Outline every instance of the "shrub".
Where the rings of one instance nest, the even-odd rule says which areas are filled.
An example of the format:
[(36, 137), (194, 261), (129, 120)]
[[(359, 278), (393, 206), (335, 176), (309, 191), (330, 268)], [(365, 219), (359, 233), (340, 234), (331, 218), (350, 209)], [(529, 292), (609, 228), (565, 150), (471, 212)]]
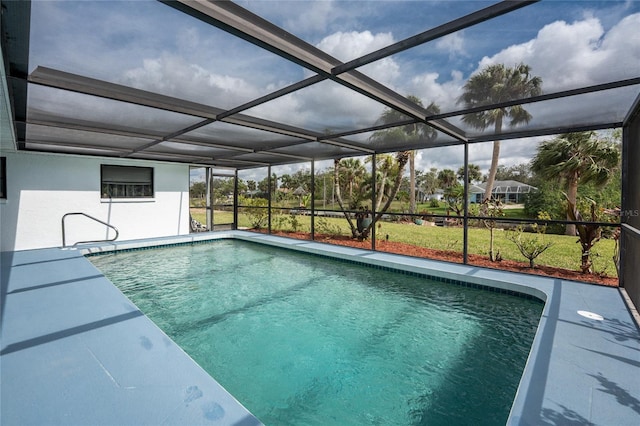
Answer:
[(279, 230), (283, 230), (288, 219), (284, 214), (278, 213), (273, 215), (272, 216), (272, 228)]
[(291, 213), (288, 219), (293, 232), (298, 232), (300, 229), (302, 225), (300, 221), (298, 219), (297, 215)]
[(330, 223), (326, 218), (322, 217), (317, 217), (314, 224), (316, 232), (323, 234), (332, 236), (336, 236), (341, 235), (341, 227), (334, 223)]
[(259, 229), (265, 226), (268, 219), (268, 203), (266, 199), (259, 198), (255, 198), (251, 199), (244, 198), (238, 203), (245, 206), (243, 211), (247, 216), (251, 225), (255, 229)]
[[(514, 230), (507, 231), (506, 238), (513, 242), (524, 257), (528, 259), (530, 268), (535, 268), (534, 260), (545, 251), (550, 248), (553, 244), (550, 242), (545, 243), (542, 236), (546, 233), (547, 224), (541, 225), (536, 223), (532, 225), (533, 233), (525, 233), (524, 228), (520, 225)], [(550, 220), (550, 215), (546, 212), (540, 212), (538, 215), (538, 219), (543, 220)]]
[(482, 215), (488, 218), (482, 220), (482, 221), (486, 227), (490, 230), (489, 255), (491, 261), (500, 261), (501, 259), (499, 252), (494, 254), (494, 230), (497, 224), (497, 218), (504, 216), (501, 200), (495, 198), (487, 199), (483, 202)]

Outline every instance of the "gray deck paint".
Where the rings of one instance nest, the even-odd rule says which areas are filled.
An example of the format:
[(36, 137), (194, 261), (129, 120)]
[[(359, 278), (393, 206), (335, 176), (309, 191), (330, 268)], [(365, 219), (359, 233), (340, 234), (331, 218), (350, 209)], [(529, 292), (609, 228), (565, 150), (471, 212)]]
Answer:
[[(2, 253), (1, 322), (1, 425), (46, 424), (170, 424), (255, 425), (261, 423), (218, 384), (146, 317), (82, 255), (89, 253), (219, 238), (236, 238), (385, 266), (522, 292), (547, 301), (508, 423), (514, 425), (623, 425), (636, 426), (640, 424), (640, 333), (617, 289), (537, 276), (525, 275), (441, 262), (239, 231), (231, 231), (158, 239), (83, 246), (80, 250), (52, 249)], [(578, 309), (593, 312), (605, 317), (601, 322), (578, 315)]]

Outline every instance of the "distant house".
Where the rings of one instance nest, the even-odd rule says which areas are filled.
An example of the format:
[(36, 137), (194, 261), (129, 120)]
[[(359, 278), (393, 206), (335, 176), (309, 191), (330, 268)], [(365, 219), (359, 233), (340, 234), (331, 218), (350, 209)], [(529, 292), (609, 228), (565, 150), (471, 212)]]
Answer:
[(428, 193), (418, 190), (418, 199), (422, 202), (427, 202), (433, 200), (441, 201), (444, 197), (444, 191), (441, 189), (435, 189), (432, 193)]
[(477, 185), (471, 184), (470, 184), (468, 189), (469, 197), (469, 202), (472, 203), (480, 203), (482, 202), (485, 189)]
[[(495, 181), (493, 187), (492, 193), (494, 198), (500, 199), (504, 203), (510, 203), (519, 204), (524, 203), (525, 196), (531, 192), (537, 191), (537, 188), (527, 184), (513, 180), (509, 180), (505, 181)], [(486, 183), (481, 183), (477, 185), (471, 185), (469, 190), (471, 202), (480, 203), (483, 201), (484, 192), (486, 188)]]

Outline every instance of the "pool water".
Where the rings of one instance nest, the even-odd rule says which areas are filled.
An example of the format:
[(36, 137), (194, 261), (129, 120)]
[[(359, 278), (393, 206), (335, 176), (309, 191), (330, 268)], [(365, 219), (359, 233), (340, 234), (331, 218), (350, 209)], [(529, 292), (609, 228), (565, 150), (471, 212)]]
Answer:
[(224, 240), (205, 244), (103, 255), (90, 258), (143, 312), (266, 425), (498, 425), (506, 422), (543, 307), (541, 302), (430, 280), (242, 241)]

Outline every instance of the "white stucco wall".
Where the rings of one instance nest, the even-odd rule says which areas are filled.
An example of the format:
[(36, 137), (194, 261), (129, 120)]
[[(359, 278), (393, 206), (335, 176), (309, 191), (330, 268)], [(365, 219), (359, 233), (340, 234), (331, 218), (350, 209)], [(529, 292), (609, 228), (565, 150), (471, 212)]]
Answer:
[[(119, 240), (124, 240), (184, 234), (189, 233), (189, 165), (131, 160), (9, 151), (5, 149), (1, 154), (7, 158), (7, 200), (0, 201), (0, 211), (1, 251), (8, 251), (62, 246), (61, 218), (67, 212), (82, 212), (95, 217), (116, 227), (120, 233)], [(111, 200), (100, 199), (100, 164), (107, 164), (154, 167), (154, 195), (153, 199)], [(81, 240), (94, 240), (114, 237), (113, 231), (107, 232), (107, 228), (81, 216), (72, 216), (66, 220), (66, 241), (68, 245)]]

